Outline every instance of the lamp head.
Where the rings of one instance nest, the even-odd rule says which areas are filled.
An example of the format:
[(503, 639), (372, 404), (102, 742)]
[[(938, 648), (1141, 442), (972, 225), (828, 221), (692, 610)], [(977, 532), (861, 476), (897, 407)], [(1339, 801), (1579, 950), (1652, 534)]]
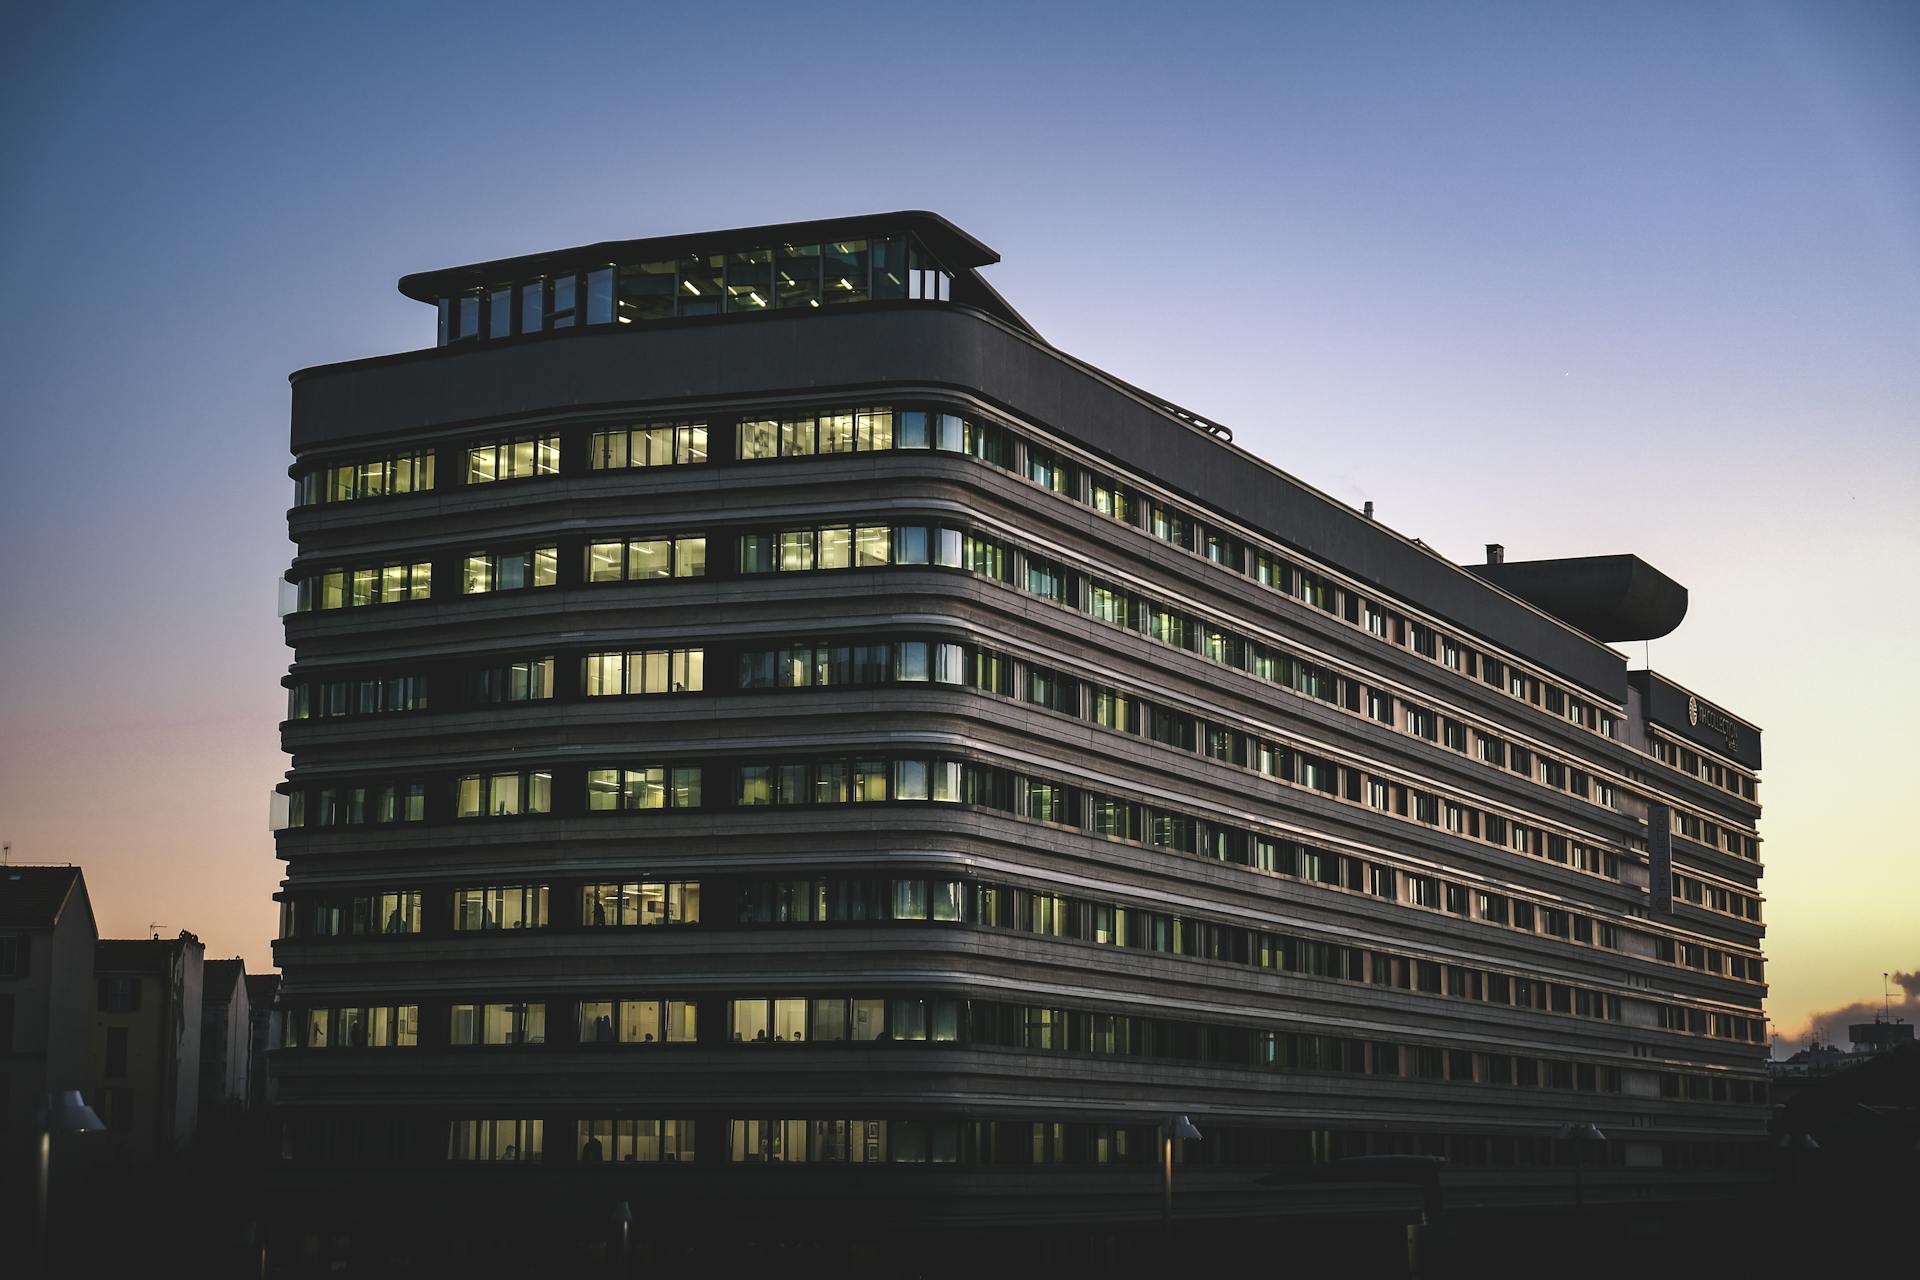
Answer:
[(105, 1130), (107, 1126), (87, 1104), (81, 1092), (75, 1089), (53, 1093), (48, 1115), (48, 1129), (55, 1132), (80, 1133)]

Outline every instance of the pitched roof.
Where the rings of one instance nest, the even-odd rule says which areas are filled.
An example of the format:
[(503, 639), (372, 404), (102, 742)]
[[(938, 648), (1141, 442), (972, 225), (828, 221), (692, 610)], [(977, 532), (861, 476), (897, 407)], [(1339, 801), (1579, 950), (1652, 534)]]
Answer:
[(256, 1010), (264, 1005), (270, 1006), (277, 995), (280, 981), (279, 973), (252, 973), (244, 975), (250, 1003)]
[(83, 876), (79, 867), (21, 866), (8, 865), (0, 868), (0, 927), (45, 927), (55, 924)]

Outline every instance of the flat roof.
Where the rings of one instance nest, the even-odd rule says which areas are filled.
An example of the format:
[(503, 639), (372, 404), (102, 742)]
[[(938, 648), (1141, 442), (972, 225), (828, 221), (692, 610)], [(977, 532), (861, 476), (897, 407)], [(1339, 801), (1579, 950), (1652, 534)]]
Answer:
[(957, 272), (1000, 262), (1000, 254), (947, 219), (926, 209), (900, 211), (612, 241), (409, 274), (399, 279), (399, 292), (414, 300), (430, 303), (465, 290), (589, 265), (678, 259), (693, 252), (714, 253), (791, 244), (870, 238), (906, 231), (918, 237), (946, 269)]

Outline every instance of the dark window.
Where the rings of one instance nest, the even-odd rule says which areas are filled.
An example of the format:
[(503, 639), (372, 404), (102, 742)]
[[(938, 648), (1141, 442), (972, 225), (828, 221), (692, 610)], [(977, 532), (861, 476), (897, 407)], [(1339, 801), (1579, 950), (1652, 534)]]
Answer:
[(134, 1090), (130, 1088), (101, 1088), (96, 1091), (94, 1109), (112, 1132), (127, 1132), (133, 1127), (134, 1111)]
[(127, 975), (108, 975), (98, 978), (98, 1008), (99, 1012), (122, 1013), (139, 1011), (141, 1003), (141, 985), (138, 977)]
[(128, 1043), (129, 1029), (123, 1026), (107, 1027), (105, 1054), (104, 1076), (108, 1078), (121, 1078), (127, 1074)]

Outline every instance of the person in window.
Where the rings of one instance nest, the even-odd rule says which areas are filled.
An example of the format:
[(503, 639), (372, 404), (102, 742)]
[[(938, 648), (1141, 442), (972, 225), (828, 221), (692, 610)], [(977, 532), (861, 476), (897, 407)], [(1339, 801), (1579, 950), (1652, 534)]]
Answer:
[(400, 910), (396, 907), (391, 913), (386, 923), (385, 932), (389, 934), (397, 934), (405, 932), (405, 925)]
[(766, 1043), (768, 1038), (766, 1029), (762, 1028), (756, 1032), (755, 1043)]
[(602, 1162), (604, 1158), (603, 1146), (597, 1136), (590, 1136), (584, 1145), (581, 1154), (581, 1161), (595, 1163)]
[(614, 1027), (610, 1015), (601, 1014), (596, 1018), (594, 1030), (594, 1039), (596, 1043), (612, 1043), (615, 1039)]
[(517, 1144), (509, 1143), (504, 1149), (502, 1153), (502, 1159), (508, 1161), (516, 1160), (518, 1157)]
[(643, 1043), (653, 1043), (655, 1038), (653, 1033), (646, 1033), (643, 1038)]
[(595, 926), (605, 926), (607, 921), (604, 901), (596, 894), (594, 905), (594, 917), (593, 922)]

